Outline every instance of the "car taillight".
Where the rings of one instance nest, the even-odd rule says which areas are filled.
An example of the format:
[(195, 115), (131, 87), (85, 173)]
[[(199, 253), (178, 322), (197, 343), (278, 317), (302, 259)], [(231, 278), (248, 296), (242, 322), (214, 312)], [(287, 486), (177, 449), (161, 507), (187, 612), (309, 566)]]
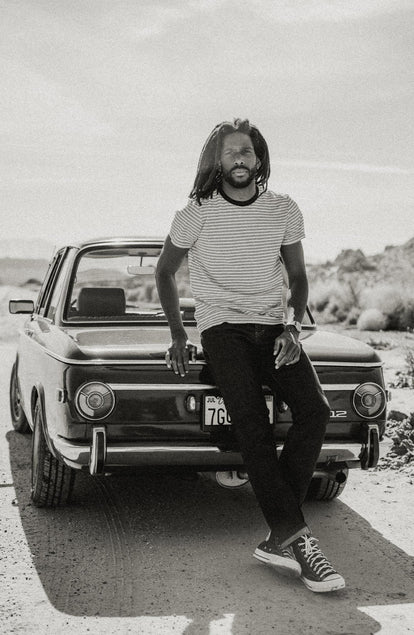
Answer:
[(98, 382), (88, 382), (80, 387), (76, 392), (75, 401), (76, 407), (81, 416), (91, 420), (99, 420), (108, 416), (113, 411), (115, 404), (115, 397), (111, 388), (104, 383)]
[(186, 397), (185, 401), (185, 405), (188, 412), (192, 413), (196, 412), (197, 408), (197, 401), (195, 396), (191, 394)]
[(371, 419), (377, 417), (384, 411), (386, 404), (386, 395), (384, 389), (378, 384), (369, 382), (360, 385), (355, 389), (353, 397), (353, 406), (358, 415), (364, 418)]

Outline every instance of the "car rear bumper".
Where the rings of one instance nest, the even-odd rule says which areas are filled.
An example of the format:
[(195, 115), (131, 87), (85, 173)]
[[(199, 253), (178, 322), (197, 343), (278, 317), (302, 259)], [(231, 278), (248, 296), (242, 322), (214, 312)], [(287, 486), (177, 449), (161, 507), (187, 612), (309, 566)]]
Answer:
[[(54, 447), (56, 455), (68, 466), (78, 469), (88, 469), (94, 475), (122, 468), (146, 468), (162, 466), (195, 468), (200, 471), (232, 469), (236, 469), (243, 465), (240, 453), (232, 451), (225, 451), (207, 442), (191, 443), (170, 442), (163, 444), (158, 442), (122, 443), (111, 444), (107, 442), (105, 426), (94, 426), (91, 444), (73, 442), (62, 438), (54, 439)], [(350, 467), (360, 467), (364, 469), (375, 466), (379, 456), (379, 436), (377, 424), (369, 427), (366, 443), (338, 442), (324, 443), (319, 456), (318, 465), (329, 465), (343, 463)], [(278, 455), (282, 451), (283, 445), (277, 445)]]

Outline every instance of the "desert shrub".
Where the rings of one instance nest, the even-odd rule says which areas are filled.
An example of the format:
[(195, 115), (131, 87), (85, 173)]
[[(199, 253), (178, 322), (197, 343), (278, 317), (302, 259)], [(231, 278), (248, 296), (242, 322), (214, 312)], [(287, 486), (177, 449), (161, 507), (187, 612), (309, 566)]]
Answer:
[(148, 302), (152, 302), (155, 285), (156, 284), (146, 284), (144, 288), (144, 292), (145, 300)]
[(350, 309), (350, 310), (344, 323), (348, 326), (353, 326), (357, 324), (359, 317), (361, 313), (361, 309), (355, 306)]
[(330, 292), (331, 286), (320, 284), (316, 284), (311, 287), (310, 292), (310, 298), (309, 302), (311, 310), (321, 313), (323, 312), (329, 303), (330, 299), (331, 291)]
[(390, 383), (390, 387), (399, 388), (409, 388), (414, 389), (414, 353), (412, 350), (408, 349), (405, 356), (405, 361), (406, 367), (404, 370), (400, 370), (396, 372), (396, 378), (394, 382)]
[(361, 293), (360, 301), (362, 309), (378, 309), (388, 318), (387, 329), (400, 330), (414, 327), (414, 293), (412, 289), (408, 291), (399, 286), (393, 286), (385, 284), (380, 284), (365, 290)]
[(136, 290), (132, 291), (128, 291), (127, 296), (127, 302), (129, 303), (133, 303), (137, 301), (139, 296), (139, 292)]
[(178, 289), (178, 293), (180, 298), (190, 298), (192, 297), (191, 290), (189, 284), (189, 283), (182, 282), (182, 283), (177, 285)]
[(386, 316), (378, 309), (373, 308), (371, 309), (367, 309), (361, 313), (358, 319), (357, 324), (357, 328), (360, 330), (365, 330), (376, 331), (385, 330), (387, 327), (388, 321)]
[(388, 350), (394, 348), (395, 346), (393, 343), (387, 340), (380, 340), (370, 337), (370, 338), (366, 340), (366, 343), (373, 348), (377, 350)]
[(140, 290), (139, 296), (139, 300), (148, 303), (158, 303), (158, 296), (155, 283), (146, 283)]
[(414, 352), (410, 349), (408, 349), (405, 356), (405, 360), (407, 367), (407, 371), (414, 379)]
[(391, 388), (409, 388), (414, 389), (414, 376), (412, 376), (408, 373), (403, 371), (396, 371), (396, 379), (389, 384)]
[(414, 329), (414, 296), (413, 298), (409, 298), (404, 307), (401, 313), (399, 320), (400, 320), (400, 324), (399, 328), (404, 330), (409, 329)]
[(310, 306), (311, 310), (318, 314), (318, 320), (325, 323), (340, 322), (345, 322), (355, 306), (355, 302), (352, 294), (348, 286), (337, 282), (331, 282), (327, 284), (323, 282), (317, 282), (312, 285), (310, 292)]
[(390, 421), (387, 425), (387, 435), (391, 437), (393, 445), (385, 457), (381, 458), (378, 464), (378, 469), (390, 469), (413, 473), (414, 467), (414, 413), (412, 413), (402, 421)]

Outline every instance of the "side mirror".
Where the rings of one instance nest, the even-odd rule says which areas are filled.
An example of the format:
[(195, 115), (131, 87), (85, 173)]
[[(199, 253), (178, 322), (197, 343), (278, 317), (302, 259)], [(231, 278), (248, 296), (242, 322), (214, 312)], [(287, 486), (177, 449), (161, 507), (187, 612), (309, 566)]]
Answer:
[(9, 313), (14, 314), (32, 314), (34, 311), (34, 302), (31, 300), (9, 300)]

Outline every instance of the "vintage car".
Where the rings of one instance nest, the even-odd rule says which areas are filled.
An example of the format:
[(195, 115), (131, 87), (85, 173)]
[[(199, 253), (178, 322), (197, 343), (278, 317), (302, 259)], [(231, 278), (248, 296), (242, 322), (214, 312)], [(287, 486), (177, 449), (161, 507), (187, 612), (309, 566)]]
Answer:
[[(58, 250), (51, 261), (36, 303), (28, 300), (11, 300), (9, 309), (12, 314), (26, 313), (30, 316), (21, 331), (10, 386), (11, 415), (14, 427), (19, 433), (32, 432), (31, 498), (35, 505), (51, 507), (68, 502), (77, 470), (86, 470), (93, 476), (129, 469), (178, 469), (217, 473), (217, 481), (224, 486), (238, 486), (248, 481), (225, 405), (213, 382), (203, 356), (195, 323), (186, 259), (177, 275), (183, 321), (191, 341), (198, 346), (196, 359), (185, 377), (178, 376), (166, 367), (165, 355), (170, 339), (168, 324), (157, 295), (154, 272), (163, 241), (159, 239), (113, 238), (73, 244)], [(312, 361), (331, 406), (331, 418), (308, 495), (318, 499), (331, 499), (340, 494), (346, 484), (349, 468), (358, 467), (365, 469), (377, 465), (379, 445), (385, 429), (387, 397), (380, 358), (372, 348), (354, 339), (318, 330), (308, 310), (301, 335), (304, 348)], [(290, 409), (267, 386), (263, 387), (279, 453), (291, 421)]]

